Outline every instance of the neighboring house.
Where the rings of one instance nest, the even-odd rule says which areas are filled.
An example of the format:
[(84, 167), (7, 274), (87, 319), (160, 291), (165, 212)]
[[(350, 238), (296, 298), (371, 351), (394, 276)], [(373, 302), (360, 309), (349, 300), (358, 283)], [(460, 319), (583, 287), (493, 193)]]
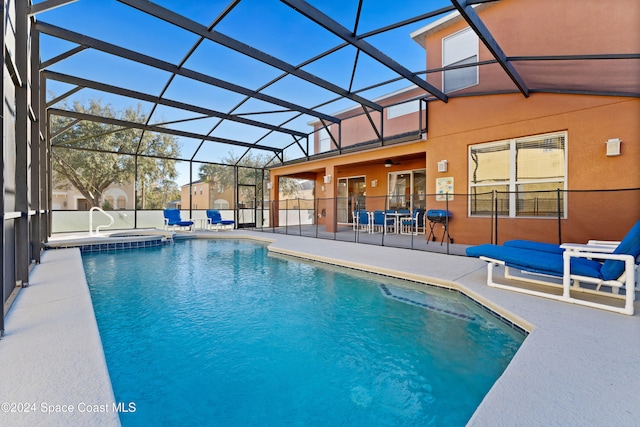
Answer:
[(281, 191), (278, 198), (280, 206), (287, 209), (313, 209), (315, 196), (314, 195), (314, 181), (302, 180), (299, 184), (299, 188), (292, 194), (285, 194)]
[[(103, 194), (101, 208), (108, 206), (113, 210), (133, 210), (135, 201), (134, 189), (132, 184), (126, 185), (111, 185)], [(54, 188), (52, 192), (52, 210), (71, 210), (88, 211), (91, 207), (89, 201), (78, 191), (74, 187), (67, 190), (58, 189)]]
[[(457, 11), (411, 34), (412, 38), (426, 50), (427, 82), (450, 96), (446, 103), (415, 87), (392, 93), (375, 101), (388, 108), (363, 115), (360, 107), (334, 114), (342, 120), (341, 127), (314, 121), (314, 154), (309, 161), (271, 168), (271, 199), (278, 195), (278, 177), (315, 177), (316, 196), (321, 203), (336, 199), (337, 209), (326, 209), (327, 217), (320, 220), (331, 231), (336, 223), (351, 223), (355, 200), (363, 199), (368, 210), (403, 207), (450, 210), (454, 216), (449, 228), (457, 243), (477, 244), (489, 240), (490, 216), (496, 205), (491, 190), (503, 192), (497, 203), (503, 234), (539, 240), (557, 241), (557, 214), (559, 205), (562, 220), (563, 240), (580, 241), (621, 237), (640, 214), (640, 98), (615, 95), (626, 84), (637, 88), (640, 71), (638, 59), (628, 61), (621, 71), (606, 60), (547, 61), (531, 63), (524, 60), (516, 64), (524, 79), (539, 90), (524, 96)], [(582, 3), (580, 8), (571, 8), (571, 15), (563, 13), (563, 2), (552, 0), (514, 0), (479, 5), (475, 10), (506, 54), (562, 55), (637, 54), (640, 50), (640, 38), (631, 36), (637, 33), (638, 17), (628, 10), (639, 10), (629, 0), (619, 7), (592, 2)], [(590, 93), (592, 81), (608, 90), (607, 96)], [(637, 189), (617, 195), (580, 191)], [(370, 123), (384, 130), (384, 144)], [(444, 66), (477, 65), (443, 70)], [(447, 205), (445, 191), (453, 196)]]
[(225, 189), (218, 186), (214, 183), (210, 183), (203, 180), (199, 180), (192, 183), (181, 186), (181, 197), (180, 201), (176, 206), (181, 209), (188, 209), (191, 202), (191, 209), (198, 209), (202, 210), (211, 209), (225, 210), (234, 208), (233, 199), (234, 201), (234, 194), (233, 189)]

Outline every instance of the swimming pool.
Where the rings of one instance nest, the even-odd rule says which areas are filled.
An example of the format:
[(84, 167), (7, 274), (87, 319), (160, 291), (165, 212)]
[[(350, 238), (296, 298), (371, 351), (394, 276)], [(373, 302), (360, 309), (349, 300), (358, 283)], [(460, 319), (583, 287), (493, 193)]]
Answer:
[(269, 255), (265, 246), (245, 241), (223, 240), (188, 240), (161, 247), (106, 253), (83, 254), (83, 260), (117, 402), (135, 402), (136, 412), (119, 414), (124, 426), (171, 425), (464, 425), (522, 343), (523, 336), (457, 293), (369, 274)]

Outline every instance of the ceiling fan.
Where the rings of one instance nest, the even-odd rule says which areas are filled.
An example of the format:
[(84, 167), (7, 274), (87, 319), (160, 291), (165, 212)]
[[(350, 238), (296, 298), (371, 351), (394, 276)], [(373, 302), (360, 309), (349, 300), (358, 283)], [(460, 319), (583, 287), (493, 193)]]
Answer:
[(384, 163), (384, 166), (388, 168), (392, 166), (393, 165), (397, 165), (401, 164), (399, 162), (395, 162), (390, 159), (386, 159)]

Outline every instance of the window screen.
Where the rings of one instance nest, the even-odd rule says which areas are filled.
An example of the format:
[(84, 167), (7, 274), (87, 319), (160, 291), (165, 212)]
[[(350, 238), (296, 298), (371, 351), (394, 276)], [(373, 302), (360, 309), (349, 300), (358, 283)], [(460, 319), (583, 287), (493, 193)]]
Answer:
[(554, 136), (556, 137), (541, 138), (532, 140), (516, 142), (516, 180), (537, 180), (557, 178), (564, 178), (565, 170), (565, 161), (564, 136)]

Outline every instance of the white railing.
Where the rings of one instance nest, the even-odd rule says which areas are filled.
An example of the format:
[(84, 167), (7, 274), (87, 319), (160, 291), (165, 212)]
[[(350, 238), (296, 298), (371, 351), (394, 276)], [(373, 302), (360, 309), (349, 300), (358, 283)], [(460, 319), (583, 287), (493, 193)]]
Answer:
[[(89, 231), (91, 235), (95, 235), (99, 234), (99, 229), (101, 228), (105, 228), (109, 227), (114, 224), (114, 217), (107, 213), (102, 209), (98, 207), (93, 207), (90, 209), (89, 220)], [(96, 227), (95, 232), (93, 230), (93, 212), (95, 211), (99, 211), (110, 219), (110, 223), (105, 225), (100, 225)]]

